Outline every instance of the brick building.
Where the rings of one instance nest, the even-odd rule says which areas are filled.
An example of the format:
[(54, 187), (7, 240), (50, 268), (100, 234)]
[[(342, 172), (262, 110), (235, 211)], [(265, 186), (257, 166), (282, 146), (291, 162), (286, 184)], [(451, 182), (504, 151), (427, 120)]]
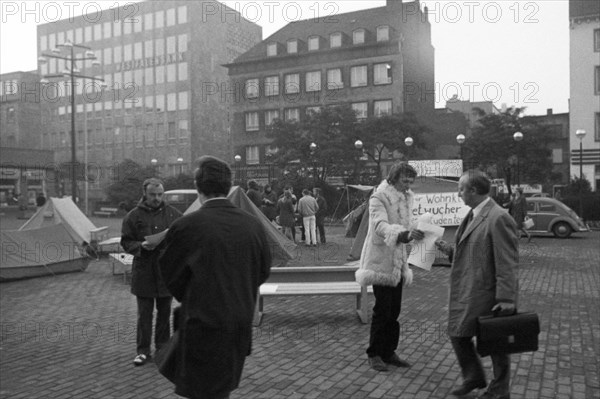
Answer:
[(248, 168), (261, 169), (272, 150), (265, 134), (267, 126), (276, 118), (287, 120), (302, 119), (307, 112), (324, 106), (350, 103), (361, 118), (392, 113), (412, 112), (423, 121), (434, 113), (434, 50), (431, 44), (431, 26), (418, 1), (406, 3), (400, 1), (388, 0), (386, 6), (331, 16), (327, 18), (303, 20), (290, 23), (236, 59), (228, 65), (232, 88), (241, 94), (231, 101), (231, 129), (234, 154), (242, 156), (241, 164)]
[[(222, 65), (232, 61), (261, 40), (262, 27), (243, 19), (239, 13), (215, 1), (149, 1), (128, 4), (122, 7), (37, 26), (38, 50), (41, 56), (51, 54), (57, 45), (69, 42), (90, 47), (100, 65), (95, 67), (91, 61), (78, 62), (77, 74), (105, 79), (106, 89), (88, 79), (77, 79), (75, 86), (76, 150), (78, 163), (85, 159), (97, 169), (106, 170), (125, 159), (131, 159), (144, 166), (154, 164), (163, 177), (191, 170), (193, 161), (200, 155), (228, 156), (230, 142), (226, 104), (215, 97), (207, 96), (204, 89), (213, 82), (227, 81), (227, 71)], [(56, 162), (69, 162), (71, 158), (71, 135), (70, 84), (59, 78), (41, 86), (43, 128), (40, 139), (42, 148), (56, 150)], [(40, 64), (40, 76), (60, 75), (67, 66), (63, 60), (47, 57), (47, 63)], [(92, 196), (102, 196), (101, 188), (111, 180), (108, 172), (91, 183)]]

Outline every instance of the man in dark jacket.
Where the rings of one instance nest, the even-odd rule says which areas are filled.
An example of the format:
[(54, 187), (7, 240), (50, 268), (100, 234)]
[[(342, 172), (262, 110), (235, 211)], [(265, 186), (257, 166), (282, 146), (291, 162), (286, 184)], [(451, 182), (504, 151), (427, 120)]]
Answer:
[(195, 182), (202, 205), (200, 209), (183, 217), (173, 224), (166, 237), (166, 248), (159, 261), (161, 271), (168, 288), (175, 298), (182, 303), (176, 373), (174, 380), (176, 394), (190, 398), (206, 398), (217, 399), (228, 398), (231, 391), (238, 387), (245, 359), (251, 353), (252, 321), (259, 287), (268, 277), (271, 264), (271, 255), (265, 231), (259, 220), (234, 205), (226, 198), (231, 186), (231, 170), (225, 162), (211, 156), (203, 156), (198, 161), (198, 168), (195, 173)]
[(326, 243), (325, 227), (324, 226), (326, 213), (327, 215), (328, 206), (320, 188), (315, 187), (313, 190), (313, 195), (317, 202), (318, 206), (318, 210), (316, 214), (316, 225), (321, 243), (324, 244)]
[(138, 318), (137, 323), (137, 355), (134, 360), (134, 365), (139, 366), (145, 364), (150, 358), (150, 349), (152, 334), (152, 324), (154, 305), (157, 311), (156, 320), (155, 345), (156, 351), (169, 340), (170, 334), (169, 322), (171, 310), (172, 297), (162, 279), (158, 266), (159, 250), (163, 247), (162, 243), (157, 245), (147, 241), (145, 237), (161, 232), (168, 228), (181, 214), (178, 210), (164, 203), (162, 199), (164, 191), (163, 184), (159, 179), (151, 178), (144, 181), (143, 186), (143, 197), (134, 209), (127, 214), (122, 223), (122, 230), (121, 245), (125, 251), (134, 256), (132, 271), (131, 293), (137, 297)]

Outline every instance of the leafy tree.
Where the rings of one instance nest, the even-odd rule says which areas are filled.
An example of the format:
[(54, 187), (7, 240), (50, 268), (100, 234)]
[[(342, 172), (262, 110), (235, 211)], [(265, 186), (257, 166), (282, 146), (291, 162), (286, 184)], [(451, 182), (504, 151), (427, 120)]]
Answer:
[(567, 196), (571, 195), (574, 196), (578, 196), (582, 194), (589, 194), (592, 192), (591, 188), (591, 184), (584, 175), (582, 179), (580, 176), (573, 176), (568, 185), (563, 188), (562, 193), (563, 196)]
[[(521, 116), (523, 109), (511, 107), (506, 112), (499, 114), (487, 114), (481, 113), (478, 126), (473, 129), (472, 136), (467, 138), (464, 144), (464, 156), (466, 164), (486, 170), (491, 176), (504, 178), (510, 193), (511, 186), (518, 177), (518, 182), (542, 183), (550, 178), (552, 171), (551, 150), (547, 147), (552, 138), (551, 134), (547, 127), (538, 125), (535, 121)], [(523, 140), (518, 142), (513, 139), (514, 132), (523, 132)]]
[(180, 174), (166, 178), (164, 180), (164, 191), (179, 189), (195, 189), (194, 178), (193, 174), (189, 173), (180, 173)]
[(155, 170), (153, 166), (144, 167), (130, 159), (126, 159), (118, 164), (114, 172), (114, 182), (105, 189), (106, 194), (110, 202), (116, 204), (122, 205), (126, 208), (131, 208), (141, 197), (143, 193), (143, 189), (142, 184), (145, 179), (155, 176)]

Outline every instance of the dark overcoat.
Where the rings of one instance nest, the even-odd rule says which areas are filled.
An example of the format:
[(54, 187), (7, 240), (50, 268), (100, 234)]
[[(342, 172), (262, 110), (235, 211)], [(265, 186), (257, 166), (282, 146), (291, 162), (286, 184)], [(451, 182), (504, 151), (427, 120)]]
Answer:
[(121, 247), (128, 253), (134, 255), (132, 270), (131, 293), (141, 297), (166, 297), (171, 296), (160, 275), (158, 260), (163, 243), (151, 251), (143, 249), (141, 245), (146, 236), (158, 233), (168, 228), (177, 218), (181, 217), (181, 212), (172, 206), (163, 203), (156, 209), (148, 207), (142, 199), (125, 217), (122, 223)]
[(268, 277), (271, 264), (271, 253), (263, 226), (255, 217), (236, 207), (226, 198), (209, 200), (198, 210), (183, 217), (173, 224), (166, 237), (166, 247), (159, 261), (163, 277), (171, 293), (182, 305), (180, 324), (181, 339), (177, 354), (178, 364), (175, 380), (176, 393), (184, 397), (205, 398), (223, 397), (238, 386), (246, 356), (251, 353), (252, 323), (258, 288)]

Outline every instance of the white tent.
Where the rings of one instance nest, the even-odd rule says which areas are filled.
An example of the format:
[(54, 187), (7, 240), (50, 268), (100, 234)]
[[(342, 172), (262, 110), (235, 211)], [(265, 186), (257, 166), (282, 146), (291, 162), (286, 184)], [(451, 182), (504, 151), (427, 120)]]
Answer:
[(101, 235), (107, 231), (107, 227), (97, 228), (77, 206), (71, 199), (71, 197), (59, 198), (50, 197), (44, 206), (39, 209), (19, 230), (31, 230), (43, 227), (62, 223), (69, 233), (78, 244), (89, 243), (93, 241), (99, 241), (102, 239)]

